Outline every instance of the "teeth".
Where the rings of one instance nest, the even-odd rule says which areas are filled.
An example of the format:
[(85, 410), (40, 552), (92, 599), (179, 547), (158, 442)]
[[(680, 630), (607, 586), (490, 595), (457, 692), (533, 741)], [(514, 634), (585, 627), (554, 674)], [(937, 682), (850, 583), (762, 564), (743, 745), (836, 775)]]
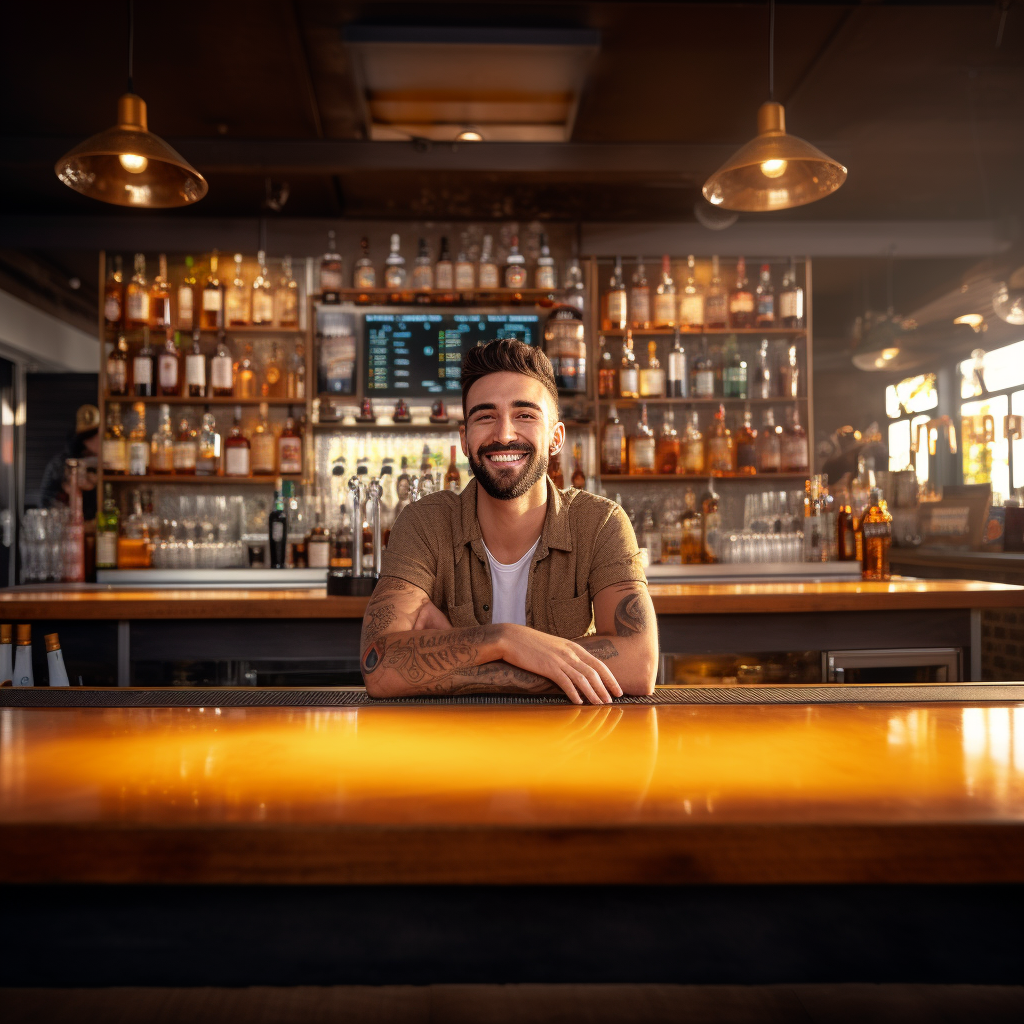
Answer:
[(493, 461), (506, 462), (517, 461), (524, 456), (522, 452), (517, 454), (493, 454), (488, 457)]

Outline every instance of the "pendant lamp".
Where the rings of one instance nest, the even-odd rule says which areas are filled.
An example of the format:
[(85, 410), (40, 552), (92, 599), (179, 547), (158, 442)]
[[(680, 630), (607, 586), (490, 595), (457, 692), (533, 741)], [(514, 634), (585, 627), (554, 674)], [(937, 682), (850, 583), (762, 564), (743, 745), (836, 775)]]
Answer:
[[(759, 109), (757, 119), (757, 136), (739, 150), (704, 182), (702, 193), (709, 202), (724, 209), (761, 212), (786, 209), (811, 203), (837, 190), (846, 180), (848, 169), (805, 141), (786, 133), (784, 107), (770, 98)], [(769, 95), (773, 97), (775, 3), (770, 0), (769, 25)]]
[(79, 144), (61, 158), (55, 166), (56, 175), (65, 184), (79, 193), (114, 205), (145, 208), (169, 208), (189, 205), (204, 197), (208, 190), (207, 181), (179, 153), (157, 136), (148, 131), (146, 104), (133, 90), (132, 75), (133, 53), (133, 4), (129, 1), (128, 92), (119, 98), (117, 124)]

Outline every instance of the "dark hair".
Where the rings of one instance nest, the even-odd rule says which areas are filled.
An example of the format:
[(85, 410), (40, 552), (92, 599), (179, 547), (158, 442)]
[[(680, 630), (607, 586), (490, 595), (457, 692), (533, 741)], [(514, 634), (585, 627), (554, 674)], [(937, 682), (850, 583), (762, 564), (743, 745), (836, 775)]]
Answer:
[(545, 353), (540, 349), (515, 339), (501, 339), (471, 348), (463, 357), (461, 371), (462, 402), (464, 417), (467, 411), (467, 395), (472, 385), (485, 376), (499, 372), (512, 372), (531, 377), (541, 382), (550, 394), (557, 413), (558, 407), (558, 394), (552, 365)]

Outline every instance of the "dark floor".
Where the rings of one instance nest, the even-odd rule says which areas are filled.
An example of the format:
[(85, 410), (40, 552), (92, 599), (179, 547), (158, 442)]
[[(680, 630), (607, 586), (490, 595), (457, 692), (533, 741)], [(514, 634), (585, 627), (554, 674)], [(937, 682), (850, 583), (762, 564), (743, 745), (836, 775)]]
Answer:
[(743, 986), (610, 985), (474, 985), (248, 988), (0, 989), (1, 1018), (7, 1024), (44, 1024), (73, 1021), (77, 1024), (216, 1024), (235, 1021), (256, 1024), (537, 1024), (762, 1024), (918, 1024), (1020, 1024), (1024, 1019), (1024, 987), (948, 985), (878, 985), (862, 984)]

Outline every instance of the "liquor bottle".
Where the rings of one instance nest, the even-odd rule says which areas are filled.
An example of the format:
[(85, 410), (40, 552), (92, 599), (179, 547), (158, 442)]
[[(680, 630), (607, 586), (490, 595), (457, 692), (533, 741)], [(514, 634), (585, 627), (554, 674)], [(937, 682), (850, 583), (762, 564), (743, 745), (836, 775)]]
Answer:
[(628, 457), (629, 473), (636, 475), (652, 475), (655, 471), (656, 441), (654, 434), (648, 425), (647, 408), (646, 403), (642, 403), (636, 433), (630, 435), (628, 445)]
[(799, 377), (800, 373), (797, 358), (797, 348), (795, 344), (788, 345), (786, 361), (779, 366), (779, 385), (781, 398), (798, 398), (800, 393)]
[(693, 255), (689, 255), (687, 261), (688, 266), (686, 283), (679, 298), (679, 312), (678, 323), (682, 330), (692, 332), (703, 331), (706, 314), (705, 305), (705, 296), (701, 287), (696, 283), (695, 274), (695, 259)]
[(431, 462), (431, 455), (429, 445), (424, 444), (421, 457), (420, 476), (418, 481), (420, 497), (435, 491), (434, 478)]
[(293, 277), (291, 256), (285, 256), (283, 261), (282, 274), (278, 282), (278, 287), (274, 293), (275, 319), (278, 326), (285, 328), (293, 328), (299, 326), (299, 293), (298, 284)]
[(677, 301), (675, 284), (671, 276), (671, 263), (670, 258), (667, 254), (662, 256), (662, 264), (661, 279), (657, 285), (654, 302), (654, 315), (653, 320), (654, 326), (660, 328), (673, 327), (677, 326)]
[(223, 327), (224, 301), (224, 294), (223, 287), (218, 276), (218, 257), (216, 253), (210, 256), (209, 270), (203, 285), (200, 325), (203, 330), (217, 330)]
[(149, 325), (149, 296), (145, 274), (145, 258), (143, 254), (137, 253), (134, 258), (134, 273), (126, 288), (125, 303), (125, 327), (130, 328), (137, 328)]
[(288, 362), (288, 368), (286, 382), (286, 397), (300, 401), (304, 401), (306, 397), (306, 371), (305, 347), (303, 342), (297, 341), (293, 352)]
[(220, 331), (218, 335), (217, 347), (214, 355), (211, 360), (210, 370), (212, 394), (215, 397), (230, 397), (234, 395), (234, 369), (232, 357), (226, 343), (224, 332)]
[(444, 489), (458, 493), (461, 491), (461, 475), (456, 464), (456, 445), (450, 445), (450, 459), (444, 479)]
[(250, 476), (250, 443), (242, 431), (241, 427), (242, 411), (239, 405), (235, 409), (233, 425), (224, 443), (225, 457), (224, 476), (245, 477)]
[(726, 329), (729, 325), (729, 298), (721, 278), (719, 259), (717, 255), (712, 257), (712, 278), (704, 298), (704, 326), (710, 330)]
[(723, 363), (723, 396), (727, 398), (744, 399), (748, 398), (748, 367), (739, 350), (735, 336), (729, 336), (727, 341), (725, 355)]
[(466, 240), (463, 234), (461, 246), (454, 268), (454, 288), (460, 291), (466, 291), (473, 290), (475, 286), (475, 267), (473, 263), (468, 257), (466, 247)]
[(101, 447), (102, 453), (102, 465), (104, 474), (117, 475), (125, 474), (127, 467), (127, 443), (122, 426), (120, 405), (115, 402), (107, 406), (107, 420)]
[(696, 509), (696, 495), (692, 489), (687, 488), (684, 497), (684, 509), (680, 521), (681, 526), (680, 553), (682, 564), (700, 564), (702, 560), (703, 538), (703, 518), (702, 513)]
[(302, 445), (302, 438), (295, 426), (295, 420), (291, 409), (289, 409), (284, 427), (278, 438), (278, 455), (279, 471), (282, 475), (289, 474), (301, 474), (303, 468)]
[(385, 261), (384, 282), (386, 288), (399, 289), (405, 287), (407, 280), (407, 274), (405, 260), (400, 251), (400, 237), (397, 233), (393, 233), (390, 238), (390, 251)]
[(374, 289), (376, 285), (376, 272), (370, 254), (368, 237), (363, 236), (360, 241), (360, 256), (355, 262), (353, 269), (353, 287), (357, 289)]
[(117, 555), (120, 513), (113, 496), (112, 484), (104, 483), (104, 499), (102, 507), (97, 513), (96, 536), (96, 569), (117, 569)]
[(191, 426), (187, 412), (183, 412), (179, 422), (179, 428), (173, 443), (172, 460), (175, 474), (190, 475), (195, 475), (197, 466), (198, 444), (197, 431)]
[(755, 324), (755, 305), (754, 296), (749, 288), (744, 257), (740, 256), (737, 261), (735, 286), (729, 297), (729, 318), (730, 326), (737, 329), (752, 328)]
[(263, 370), (263, 382), (260, 389), (261, 396), (267, 398), (286, 398), (286, 383), (282, 357), (279, 343), (275, 340), (271, 345), (271, 351)]
[(509, 253), (507, 257), (504, 275), (504, 283), (506, 288), (518, 289), (526, 287), (527, 282), (526, 261), (524, 256), (520, 253), (518, 245), (518, 236), (513, 236)]
[(195, 301), (197, 282), (194, 267), (194, 262), (192, 256), (185, 256), (185, 274), (177, 290), (177, 328), (182, 331), (191, 331), (196, 327), (195, 316)]
[(219, 474), (221, 454), (221, 435), (217, 430), (216, 417), (207, 407), (202, 417), (198, 441), (196, 464), (196, 474), (204, 476), (215, 476)]
[(888, 510), (880, 489), (876, 488), (871, 491), (870, 503), (861, 520), (862, 552), (862, 578), (866, 580), (887, 581), (891, 579), (889, 562), (892, 531), (892, 517)]
[(434, 269), (434, 282), (437, 289), (451, 291), (454, 287), (454, 269), (449, 248), (447, 236), (442, 236), (440, 242), (439, 257)]
[(79, 472), (82, 467), (78, 459), (67, 459), (65, 465), (70, 511), (65, 525), (63, 569), (64, 581), (69, 582), (83, 582), (85, 578), (85, 534), (82, 494), (79, 483)]
[(614, 364), (609, 350), (607, 346), (607, 338), (601, 337), (602, 356), (599, 363), (598, 380), (599, 398), (615, 398), (618, 379), (618, 371)]
[(653, 511), (648, 507), (644, 511), (640, 529), (639, 546), (648, 550), (648, 565), (660, 564), (662, 560), (661, 533), (656, 527)]
[(265, 252), (261, 250), (257, 253), (258, 270), (252, 285), (251, 310), (252, 312), (251, 321), (253, 325), (272, 325), (274, 317), (274, 308), (273, 295), (270, 276), (265, 264)]
[(633, 349), (632, 331), (627, 329), (626, 336), (623, 342), (621, 363), (619, 373), (619, 396), (623, 398), (639, 398), (639, 391), (638, 370)]
[(797, 283), (795, 262), (791, 257), (789, 267), (784, 276), (779, 297), (778, 321), (783, 328), (802, 328), (805, 322), (804, 299), (804, 289)]
[(204, 397), (206, 392), (206, 360), (200, 345), (200, 332), (197, 328), (193, 333), (192, 345), (185, 357), (185, 386), (188, 396), (192, 398)]
[(150, 444), (146, 428), (145, 404), (140, 402), (134, 404), (135, 423), (128, 436), (128, 474), (134, 476), (146, 476), (149, 470), (150, 450)]
[(341, 292), (344, 286), (343, 279), (343, 263), (341, 255), (337, 252), (335, 232), (331, 229), (328, 233), (328, 242), (327, 249), (321, 258), (319, 276), (319, 286), (321, 301), (328, 304), (335, 304), (340, 302)]
[(703, 399), (715, 397), (715, 389), (716, 378), (714, 362), (709, 353), (707, 336), (703, 336), (701, 340), (701, 350), (692, 364), (692, 387), (691, 391), (694, 398)]
[(798, 408), (792, 408), (789, 412), (789, 423), (782, 435), (781, 442), (780, 468), (782, 472), (807, 472), (809, 463), (808, 454), (808, 441), (806, 432), (800, 422)]
[(116, 329), (121, 326), (124, 310), (124, 286), (123, 263), (121, 255), (115, 255), (112, 260), (104, 288), (104, 319), (107, 326), (112, 329)]
[(247, 326), (251, 323), (250, 295), (249, 290), (244, 280), (242, 265), (244, 256), (240, 253), (236, 253), (234, 257), (235, 268), (234, 276), (225, 296), (225, 315), (226, 325), (230, 327)]
[(752, 426), (752, 413), (749, 406), (745, 406), (743, 414), (743, 425), (735, 434), (734, 439), (736, 471), (743, 475), (754, 475), (757, 471), (756, 445), (757, 437), (757, 432)]
[(564, 475), (561, 466), (560, 455), (557, 453), (550, 456), (548, 466), (547, 474), (555, 488), (559, 490), (564, 490)]
[(251, 456), (251, 470), (254, 475), (274, 475), (276, 471), (276, 448), (274, 434), (269, 421), (269, 406), (265, 403), (261, 403), (259, 407), (259, 418), (250, 438)]
[(719, 508), (719, 497), (714, 488), (713, 477), (709, 477), (707, 490), (704, 494), (701, 501), (701, 522), (702, 528), (701, 551), (701, 562), (713, 564), (719, 560), (717, 555), (721, 525), (721, 520)]
[(686, 353), (681, 342), (680, 328), (676, 326), (673, 347), (668, 356), (668, 396), (676, 398), (688, 397), (689, 391), (689, 385)]
[(699, 427), (699, 413), (694, 410), (690, 412), (681, 443), (682, 473), (686, 475), (702, 475), (705, 467), (704, 448), (704, 437)]
[(433, 270), (429, 248), (425, 239), (420, 237), (418, 254), (414, 262), (412, 274), (412, 288), (419, 290), (430, 290), (434, 287)]
[(60, 645), (59, 633), (44, 634), (48, 673), (48, 682), (50, 687), (68, 687), (70, 684)]
[(175, 335), (169, 325), (166, 329), (165, 342), (157, 357), (157, 372), (158, 394), (162, 396), (176, 396), (180, 394), (180, 357)]
[(586, 310), (586, 288), (583, 278), (583, 274), (578, 258), (574, 255), (570, 260), (566, 269), (564, 290), (565, 294), (565, 301), (576, 308), (582, 313)]
[(385, 458), (382, 465), (380, 478), (381, 494), (379, 501), (382, 545), (385, 549), (389, 542), (391, 530), (397, 515), (397, 499), (394, 482), (393, 465), (393, 459)]
[(124, 335), (120, 334), (108, 357), (106, 373), (108, 393), (113, 396), (123, 396), (128, 394), (128, 345)]
[[(307, 564), (309, 568), (328, 568), (330, 563), (331, 543), (331, 534), (329, 530), (323, 523), (323, 513), (319, 495), (316, 502), (315, 521), (305, 539)], [(353, 537), (358, 536), (360, 532), (360, 524), (353, 523)], [(357, 545), (353, 543), (353, 561), (355, 556), (355, 549)]]
[(662, 564), (681, 565), (681, 517), (668, 505), (662, 515), (661, 532), (661, 557)]
[(853, 520), (852, 509), (850, 503), (839, 506), (837, 517), (837, 552), (839, 561), (854, 561), (856, 557), (856, 534)]
[(13, 624), (2, 624), (0, 628), (0, 684), (13, 681)]
[(768, 399), (772, 397), (772, 373), (769, 355), (769, 340), (765, 337), (760, 344), (756, 361), (756, 369), (753, 384), (750, 390), (753, 397), (761, 399)]
[(573, 471), (571, 477), (571, 485), (575, 488), (582, 490), (586, 489), (586, 476), (582, 466), (582, 447), (579, 443), (573, 444)]
[(478, 267), (478, 289), (496, 289), (499, 285), (498, 268), (493, 258), (492, 251), (493, 240), (491, 235), (486, 234), (483, 238)]
[(546, 233), (541, 233), (540, 240), (540, 251), (535, 270), (535, 288), (545, 290), (554, 290), (557, 286), (557, 277), (554, 259), (551, 254)]
[(672, 409), (667, 409), (657, 438), (656, 455), (655, 455), (657, 474), (669, 475), (676, 474), (680, 467), (679, 459), (680, 455), (680, 440), (677, 432), (674, 427), (674, 415)]
[(603, 427), (601, 454), (601, 475), (623, 474), (627, 471), (625, 428), (618, 416), (615, 404), (609, 406), (608, 415)]
[(165, 254), (159, 254), (158, 273), (155, 277), (149, 293), (149, 323), (152, 328), (169, 328), (172, 322), (171, 317), (171, 301), (170, 290), (167, 277), (167, 260)]
[(614, 269), (609, 284), (609, 289), (605, 296), (604, 313), (602, 324), (602, 330), (620, 330), (626, 328), (628, 320), (628, 308), (626, 287), (622, 275), (622, 264), (621, 257), (616, 257)]
[(171, 422), (170, 405), (162, 404), (159, 410), (159, 420), (158, 427), (151, 438), (150, 465), (150, 471), (154, 474), (171, 474), (174, 470), (173, 456), (174, 438)]
[(648, 342), (648, 365), (639, 369), (639, 391), (640, 397), (663, 397), (665, 393), (665, 372), (657, 357), (657, 343), (653, 339)]
[(278, 569), (284, 568), (287, 560), (287, 547), (288, 520), (283, 497), (283, 485), (279, 476), (275, 481), (273, 506), (268, 518), (269, 550), (271, 568)]
[(34, 687), (34, 676), (32, 662), (31, 639), (31, 624), (18, 624), (16, 628), (16, 636), (13, 673), (13, 687)]
[(757, 327), (774, 327), (776, 322), (775, 293), (771, 278), (770, 266), (766, 263), (761, 265), (759, 282), (756, 288), (755, 296), (756, 308), (756, 318), (755, 322)]
[(137, 397), (152, 397), (154, 393), (153, 381), (154, 377), (153, 368), (154, 361), (153, 352), (150, 345), (149, 329), (147, 325), (143, 330), (143, 345), (134, 357), (132, 366), (133, 386), (133, 394)]
[(650, 290), (645, 268), (642, 257), (638, 257), (638, 264), (632, 279), (629, 302), (631, 325), (636, 329), (648, 329), (651, 325), (651, 307)]
[(775, 425), (773, 409), (768, 409), (764, 412), (762, 427), (757, 437), (756, 446), (756, 469), (758, 473), (770, 473), (779, 472), (781, 468), (781, 448), (780, 429)]
[(707, 433), (705, 459), (706, 471), (710, 473), (731, 474), (736, 470), (735, 452), (733, 435), (725, 423), (725, 406), (720, 404)]
[(250, 400), (257, 397), (256, 373), (253, 357), (253, 345), (247, 342), (244, 346), (242, 356), (238, 363), (235, 379), (237, 397)]

